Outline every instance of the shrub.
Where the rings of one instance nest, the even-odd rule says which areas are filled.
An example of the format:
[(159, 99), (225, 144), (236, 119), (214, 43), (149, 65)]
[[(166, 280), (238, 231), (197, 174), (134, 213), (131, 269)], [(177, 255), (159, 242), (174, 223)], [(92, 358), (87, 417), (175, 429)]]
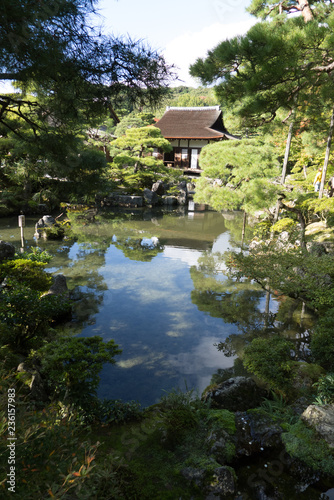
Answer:
[(41, 346), (49, 331), (53, 319), (68, 311), (69, 305), (66, 299), (56, 296), (47, 296), (40, 300), (40, 292), (22, 285), (18, 283), (15, 288), (7, 287), (2, 291), (0, 305), (0, 344), (7, 345), (15, 352), (27, 355), (29, 350)]
[(198, 396), (194, 396), (192, 390), (184, 392), (178, 389), (174, 389), (165, 396), (161, 398), (160, 407), (162, 411), (162, 423), (164, 431), (166, 444), (172, 446), (172, 447), (179, 443), (187, 430), (192, 429), (197, 426), (201, 412), (207, 405)]
[(244, 353), (243, 362), (246, 369), (270, 385), (273, 389), (285, 391), (290, 384), (291, 380), (292, 357), (291, 352), (295, 346), (292, 343), (281, 337), (277, 336), (268, 339), (264, 338), (256, 338), (245, 348)]
[(315, 402), (315, 404), (319, 405), (334, 404), (334, 376), (333, 372), (323, 376), (314, 385), (317, 389), (317, 396)]
[(289, 218), (282, 218), (273, 225), (271, 229), (273, 232), (280, 233), (284, 231), (291, 232), (296, 228), (297, 222)]
[(323, 317), (319, 319), (311, 339), (310, 348), (315, 360), (316, 361), (327, 370), (334, 371), (334, 337), (333, 333), (334, 317), (334, 308), (330, 308)]
[(131, 420), (138, 420), (141, 416), (140, 403), (135, 401), (125, 402), (121, 400), (115, 400), (105, 399), (101, 400), (97, 399), (94, 411), (90, 412), (89, 409), (85, 412), (87, 418), (92, 418), (105, 424), (119, 424), (124, 423)]
[(14, 286), (18, 283), (30, 288), (33, 290), (45, 291), (49, 289), (52, 283), (52, 277), (44, 271), (45, 263), (36, 260), (24, 259), (20, 258), (5, 262), (0, 265), (0, 280), (2, 281), (6, 278), (7, 282), (7, 286)]
[(102, 338), (97, 336), (85, 338), (67, 338), (50, 342), (38, 351), (36, 355), (39, 359), (41, 364), (41, 373), (46, 375), (51, 390), (60, 400), (65, 400), (69, 399), (75, 405), (84, 409), (89, 409), (92, 401), (92, 397), (95, 396), (100, 379), (99, 375), (104, 363), (115, 363), (114, 357), (122, 352), (114, 342), (114, 339), (104, 343)]

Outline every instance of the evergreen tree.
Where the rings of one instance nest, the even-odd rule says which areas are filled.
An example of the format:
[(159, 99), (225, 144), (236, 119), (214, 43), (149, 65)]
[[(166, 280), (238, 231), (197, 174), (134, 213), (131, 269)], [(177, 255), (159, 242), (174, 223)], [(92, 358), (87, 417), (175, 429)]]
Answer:
[(171, 75), (163, 57), (143, 43), (124, 38), (103, 35), (99, 26), (92, 27), (94, 19), (96, 0), (56, 0), (52, 2), (45, 1), (32, 3), (24, 0), (4, 0), (0, 7), (0, 78), (14, 81), (23, 90), (21, 94), (0, 95), (0, 120), (11, 131), (21, 136), (21, 128), (15, 124), (15, 119), (19, 117), (25, 121), (35, 138), (43, 132), (47, 132), (50, 124), (58, 127), (66, 123), (71, 127), (82, 128), (82, 119), (91, 121), (92, 117), (104, 115), (114, 106), (121, 103), (124, 99), (142, 104), (154, 105), (159, 101), (164, 92)]
[(111, 154), (113, 157), (111, 176), (119, 180), (123, 181), (124, 185), (133, 190), (144, 187), (151, 187), (152, 183), (161, 177), (161, 174), (171, 175), (171, 172), (163, 163), (160, 152), (164, 152), (171, 151), (172, 148), (168, 140), (163, 137), (160, 130), (156, 127), (150, 126), (127, 129), (125, 135), (119, 137), (111, 143)]
[(215, 210), (225, 210), (242, 209), (248, 212), (253, 213), (259, 210), (265, 210), (274, 205), (278, 192), (281, 188), (278, 181), (279, 169), (278, 151), (273, 144), (262, 139), (247, 139), (240, 141), (222, 141), (203, 147), (200, 157), (200, 165), (203, 170), (203, 174), (196, 184), (195, 202), (209, 203)]

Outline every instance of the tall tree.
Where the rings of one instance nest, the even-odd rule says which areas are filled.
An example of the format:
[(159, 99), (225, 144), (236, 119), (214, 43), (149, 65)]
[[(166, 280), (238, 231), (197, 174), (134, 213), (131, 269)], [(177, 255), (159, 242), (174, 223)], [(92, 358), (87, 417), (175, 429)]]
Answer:
[(19, 117), (26, 121), (36, 138), (43, 130), (47, 132), (50, 121), (58, 125), (71, 121), (73, 125), (78, 118), (89, 118), (106, 111), (118, 101), (125, 98), (136, 102), (153, 104), (159, 101), (171, 77), (171, 69), (165, 62), (162, 56), (143, 43), (120, 37), (106, 36), (102, 34), (100, 26), (93, 27), (96, 0), (62, 0), (31, 2), (24, 0), (2, 0), (0, 7), (0, 79), (13, 80), (24, 91), (20, 94), (0, 95), (0, 121), (16, 134), (20, 134), (20, 129), (12, 120)]
[[(222, 42), (208, 54), (205, 59), (199, 59), (191, 67), (190, 74), (201, 78), (203, 84), (215, 83), (217, 96), (226, 107), (231, 107), (246, 123), (258, 126), (264, 123), (273, 121), (280, 111), (285, 111), (287, 117), (294, 112), (296, 121), (307, 123), (307, 130), (319, 128), (319, 114), (333, 108), (334, 97), (332, 81), (332, 72), (334, 68), (334, 15), (332, 3), (321, 1), (303, 2), (305, 9), (301, 9), (301, 1), (283, 1), (278, 3), (271, 0), (264, 1), (254, 0), (249, 9), (254, 14), (263, 19), (272, 17), (272, 21), (263, 21), (252, 27), (245, 36)], [(294, 17), (288, 15), (298, 11), (302, 12), (300, 16)], [(322, 141), (326, 131), (322, 122)], [(285, 172), (282, 173), (282, 183), (285, 178)]]

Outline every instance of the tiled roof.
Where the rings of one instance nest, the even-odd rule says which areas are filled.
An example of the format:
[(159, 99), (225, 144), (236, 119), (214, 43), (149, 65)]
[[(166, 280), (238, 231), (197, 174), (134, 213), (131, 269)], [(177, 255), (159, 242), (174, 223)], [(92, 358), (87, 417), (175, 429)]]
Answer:
[(222, 113), (218, 105), (211, 107), (167, 107), (166, 111), (160, 120), (154, 125), (161, 130), (163, 136), (168, 139), (216, 139), (223, 138), (238, 139), (227, 132), (223, 123)]

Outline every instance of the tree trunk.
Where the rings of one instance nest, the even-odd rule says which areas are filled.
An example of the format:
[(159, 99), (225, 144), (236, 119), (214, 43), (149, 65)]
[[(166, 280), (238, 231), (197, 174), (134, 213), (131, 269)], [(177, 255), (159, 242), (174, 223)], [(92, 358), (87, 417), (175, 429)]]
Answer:
[(286, 146), (284, 159), (282, 171), (281, 183), (284, 184), (285, 182), (287, 167), (290, 150), (292, 137), (292, 133), (293, 129), (294, 121), (292, 121), (289, 126), (289, 128)]
[(298, 11), (299, 9), (302, 13), (305, 23), (310, 21), (314, 19), (314, 17), (312, 11), (308, 2), (308, 0), (297, 0), (298, 6)]
[[(293, 118), (289, 126), (287, 141), (286, 146), (284, 159), (283, 163), (281, 180), (281, 184), (284, 184), (285, 182), (287, 167), (291, 144), (292, 138), (292, 134), (294, 122)], [(274, 216), (274, 224), (278, 221), (280, 206), (279, 202), (277, 202), (275, 211)]]
[(245, 234), (246, 225), (247, 217), (247, 213), (244, 211), (243, 223), (242, 236), (241, 249), (243, 249), (244, 240)]
[(334, 108), (333, 108), (330, 125), (329, 135), (328, 136), (326, 152), (325, 157), (324, 164), (322, 172), (322, 176), (319, 193), (319, 199), (321, 199), (323, 195), (324, 189), (325, 180), (326, 176), (329, 159), (331, 144), (333, 134), (334, 126)]

